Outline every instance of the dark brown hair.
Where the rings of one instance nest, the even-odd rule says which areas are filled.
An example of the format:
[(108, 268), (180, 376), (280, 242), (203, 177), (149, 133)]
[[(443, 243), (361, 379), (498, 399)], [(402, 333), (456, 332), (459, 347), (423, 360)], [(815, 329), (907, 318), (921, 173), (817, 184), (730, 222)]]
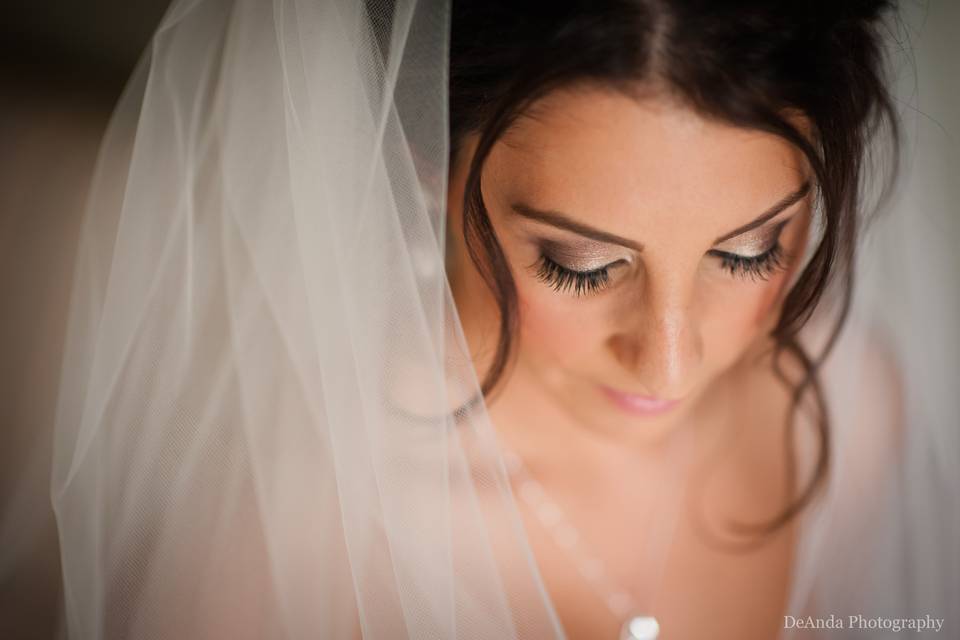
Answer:
[[(772, 337), (776, 344), (774, 368), (781, 381), (793, 390), (787, 423), (787, 478), (793, 494), (795, 465), (793, 447), (794, 418), (805, 392), (812, 391), (818, 408), (819, 456), (813, 478), (779, 515), (762, 524), (733, 523), (740, 534), (771, 533), (783, 526), (810, 501), (827, 474), (830, 458), (828, 413), (817, 373), (845, 322), (853, 290), (852, 266), (858, 236), (864, 169), (871, 139), (886, 123), (894, 152), (890, 185), (895, 177), (900, 135), (895, 109), (885, 83), (882, 17), (893, 3), (885, 1), (752, 2), (639, 0), (588, 0), (542, 4), (486, 0), (482, 2), (453, 2), (450, 66), (450, 116), (451, 160), (455, 159), (466, 134), (477, 134), (477, 144), (467, 175), (463, 207), (464, 236), (471, 259), (490, 288), (500, 309), (500, 328), (496, 354), (481, 387), (485, 397), (495, 389), (512, 359), (512, 338), (518, 326), (516, 286), (481, 199), (480, 170), (493, 145), (534, 102), (551, 91), (574, 84), (597, 83), (634, 96), (643, 87), (660, 87), (704, 117), (775, 134), (803, 152), (813, 173), (824, 226), (822, 240), (786, 298)], [(796, 338), (832, 282), (840, 283), (839, 315), (820, 357), (809, 357)], [(792, 385), (778, 363), (784, 353), (793, 354), (803, 366), (803, 379)], [(807, 137), (787, 118), (790, 113), (801, 113), (813, 127)]]

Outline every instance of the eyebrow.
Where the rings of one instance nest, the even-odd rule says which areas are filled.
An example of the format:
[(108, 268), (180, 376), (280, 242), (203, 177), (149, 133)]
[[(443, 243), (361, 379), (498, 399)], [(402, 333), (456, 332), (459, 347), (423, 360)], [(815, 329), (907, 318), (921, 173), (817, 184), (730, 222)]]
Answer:
[[(643, 249), (642, 244), (602, 230), (581, 223), (558, 211), (537, 209), (521, 202), (517, 202), (510, 205), (513, 211), (523, 217), (569, 231), (600, 242), (616, 244), (642, 253)], [(785, 196), (752, 221), (732, 231), (717, 238), (713, 244), (718, 244), (747, 232), (760, 226), (807, 195), (810, 189), (810, 181), (805, 181), (797, 190)]]
[(797, 202), (807, 195), (810, 189), (810, 181), (805, 181), (797, 190), (787, 195), (751, 222), (736, 229), (729, 233), (719, 237), (715, 240), (714, 244), (718, 244), (747, 232), (762, 225), (770, 219)]

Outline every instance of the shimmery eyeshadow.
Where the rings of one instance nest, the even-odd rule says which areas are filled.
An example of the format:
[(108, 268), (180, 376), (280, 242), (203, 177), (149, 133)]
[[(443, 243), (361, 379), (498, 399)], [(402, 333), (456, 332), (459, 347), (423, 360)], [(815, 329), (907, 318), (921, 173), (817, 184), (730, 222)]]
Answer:
[(749, 234), (738, 240), (735, 244), (731, 243), (730, 247), (722, 250), (746, 257), (753, 257), (762, 254), (774, 245), (783, 227), (790, 219), (783, 221), (776, 225), (757, 230), (755, 233)]
[(587, 271), (597, 269), (624, 258), (623, 254), (611, 251), (611, 245), (588, 242), (577, 242), (561, 244), (547, 239), (540, 239), (539, 243), (543, 252), (556, 262), (567, 268), (578, 271)]

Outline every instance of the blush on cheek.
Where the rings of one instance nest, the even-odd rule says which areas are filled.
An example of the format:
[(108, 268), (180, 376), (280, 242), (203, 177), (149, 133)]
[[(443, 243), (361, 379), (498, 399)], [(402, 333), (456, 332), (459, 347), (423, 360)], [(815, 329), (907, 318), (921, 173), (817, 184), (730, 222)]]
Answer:
[(711, 365), (706, 368), (716, 371), (721, 371), (741, 358), (745, 351), (772, 328), (775, 317), (777, 292), (783, 284), (774, 276), (764, 283), (752, 283), (741, 286), (736, 296), (728, 295), (722, 307), (715, 307), (703, 319), (701, 329)]
[(760, 295), (753, 318), (753, 325), (758, 329), (773, 325), (779, 312), (779, 306), (782, 301), (781, 295), (787, 293), (783, 290), (788, 281), (789, 271), (779, 273), (769, 279)]
[(527, 356), (534, 357), (539, 361), (552, 363), (559, 366), (576, 360), (578, 352), (589, 347), (582, 315), (569, 310), (570, 302), (549, 291), (543, 294), (518, 288), (519, 313), (521, 340), (521, 349)]

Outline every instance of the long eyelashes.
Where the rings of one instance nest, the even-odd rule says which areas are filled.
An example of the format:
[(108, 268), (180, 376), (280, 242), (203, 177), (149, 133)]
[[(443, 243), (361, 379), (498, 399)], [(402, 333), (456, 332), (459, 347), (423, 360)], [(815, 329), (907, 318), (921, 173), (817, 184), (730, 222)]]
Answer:
[(603, 267), (588, 271), (577, 271), (569, 269), (560, 265), (546, 255), (541, 254), (536, 273), (537, 277), (557, 291), (562, 292), (573, 290), (577, 296), (598, 291), (605, 287), (609, 280), (609, 267)]
[(757, 256), (746, 257), (735, 254), (723, 252), (718, 252), (714, 254), (721, 258), (721, 266), (736, 277), (753, 280), (766, 280), (773, 274), (785, 268), (785, 258), (789, 258), (781, 245), (778, 241), (772, 248)]
[[(545, 254), (541, 254), (537, 264), (536, 275), (539, 279), (558, 292), (572, 292), (578, 296), (599, 292), (610, 283), (610, 265), (587, 271), (577, 271), (562, 266)], [(721, 267), (737, 278), (755, 281), (766, 280), (773, 274), (785, 268), (785, 261), (789, 256), (778, 241), (774, 246), (760, 255), (748, 257), (714, 250), (712, 254), (721, 259)]]

